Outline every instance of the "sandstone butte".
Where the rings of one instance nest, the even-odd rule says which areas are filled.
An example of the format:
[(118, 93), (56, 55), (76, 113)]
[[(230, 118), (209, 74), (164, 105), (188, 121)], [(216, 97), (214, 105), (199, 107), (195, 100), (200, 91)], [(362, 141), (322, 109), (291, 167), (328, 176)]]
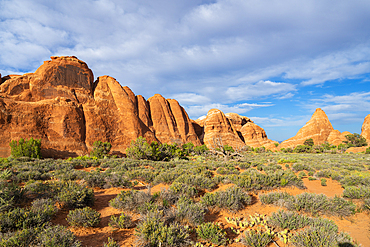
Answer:
[(298, 132), (295, 136), (289, 139), (282, 142), (279, 146), (279, 148), (295, 147), (295, 146), (303, 144), (306, 140), (312, 138), (315, 144), (315, 145), (319, 145), (325, 142), (329, 142), (331, 144), (338, 145), (342, 143), (342, 141), (346, 140), (345, 135), (352, 134), (346, 131), (342, 133), (339, 131), (334, 129), (327, 116), (323, 110), (318, 107), (311, 118)]
[(246, 145), (253, 147), (259, 147), (263, 146), (268, 149), (273, 150), (277, 150), (274, 143), (278, 143), (268, 139), (264, 130), (260, 127), (253, 123), (253, 121), (246, 117), (233, 113), (229, 113), (225, 114), (221, 111), (217, 109), (212, 109), (208, 112), (206, 117), (193, 121), (194, 129), (195, 129), (202, 142), (210, 148), (216, 148), (215, 140), (219, 139), (223, 145), (227, 144), (235, 149), (239, 149)]
[(147, 101), (140, 95), (136, 95), (127, 87), (122, 87), (114, 78), (107, 76), (98, 77), (96, 81), (86, 63), (74, 57), (51, 57), (50, 61), (46, 61), (35, 72), (22, 75), (11, 75), (1, 78), (0, 93), (0, 157), (6, 157), (10, 155), (10, 141), (33, 137), (42, 140), (42, 156), (47, 157), (62, 158), (87, 154), (91, 149), (94, 141), (109, 141), (112, 145), (112, 152), (118, 154), (123, 153), (133, 140), (140, 136), (145, 137), (149, 142), (156, 141), (170, 143), (177, 142), (182, 143), (191, 142), (197, 145), (202, 145), (186, 112), (176, 100), (167, 100), (157, 94)]

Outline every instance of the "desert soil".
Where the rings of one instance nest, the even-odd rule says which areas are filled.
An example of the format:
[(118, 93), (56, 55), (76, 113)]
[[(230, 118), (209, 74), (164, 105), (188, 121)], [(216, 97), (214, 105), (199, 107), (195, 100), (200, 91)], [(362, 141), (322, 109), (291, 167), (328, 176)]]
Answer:
[[(120, 211), (109, 206), (109, 201), (117, 196), (123, 189), (112, 188), (108, 189), (94, 189), (95, 195), (95, 204), (92, 208), (101, 213), (101, 221), (99, 226), (95, 228), (69, 228), (77, 237), (82, 242), (82, 246), (101, 246), (111, 237), (122, 246), (135, 246), (135, 229), (124, 229), (120, 230), (114, 229), (108, 226), (109, 219), (113, 215), (119, 215)], [(338, 226), (340, 231), (348, 232), (356, 241), (364, 246), (370, 246), (370, 240), (368, 236), (370, 219), (369, 215), (360, 211), (353, 216), (344, 218), (334, 217), (326, 217), (335, 221)], [(255, 214), (255, 213), (269, 215), (273, 212), (283, 209), (275, 206), (268, 206), (262, 205), (255, 194), (253, 204), (240, 211), (236, 214), (231, 214), (226, 211), (211, 211), (206, 216), (206, 221), (220, 222), (224, 229), (228, 229), (232, 226), (225, 221), (225, 216), (232, 217), (248, 217)], [(285, 191), (294, 195), (306, 192), (314, 193), (318, 194), (322, 193), (330, 197), (340, 196), (344, 190), (338, 182), (327, 178), (327, 186), (321, 186), (320, 180), (309, 181), (308, 179), (303, 179), (305, 185), (308, 189), (302, 190), (294, 187), (281, 189), (276, 191)], [(59, 224), (69, 227), (66, 218), (68, 211), (60, 211), (52, 222), (55, 224)], [(159, 191), (163, 188), (168, 188), (168, 185), (160, 184), (151, 188), (152, 193)], [(231, 185), (222, 185), (217, 190), (224, 190)], [(139, 186), (134, 189), (145, 190), (146, 186)], [(235, 243), (229, 246), (235, 247), (242, 246), (242, 244)], [(138, 222), (140, 217), (133, 214), (133, 218)], [(229, 237), (234, 237), (230, 230), (227, 230)], [(285, 245), (280, 242), (276, 242), (280, 247)], [(269, 246), (275, 246), (272, 242)]]

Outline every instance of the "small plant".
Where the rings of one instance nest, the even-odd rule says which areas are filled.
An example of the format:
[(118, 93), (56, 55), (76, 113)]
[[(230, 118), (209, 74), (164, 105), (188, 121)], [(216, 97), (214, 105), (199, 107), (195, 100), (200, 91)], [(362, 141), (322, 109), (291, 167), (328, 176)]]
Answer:
[(321, 186), (327, 186), (326, 182), (328, 181), (324, 178), (321, 178)]
[(91, 207), (86, 207), (78, 209), (72, 210), (71, 210), (67, 216), (67, 221), (71, 226), (80, 227), (93, 227), (97, 226), (100, 222), (100, 216), (101, 214), (95, 210), (90, 208)]
[(132, 217), (124, 213), (120, 213), (122, 214), (118, 217), (112, 215), (110, 219), (109, 226), (121, 229), (127, 229), (133, 226)]
[(181, 197), (177, 204), (177, 213), (176, 217), (181, 221), (184, 221), (194, 226), (198, 225), (204, 222), (204, 217), (206, 213), (206, 211), (203, 205), (199, 203), (194, 203), (190, 200), (189, 200), (184, 197)]
[(67, 182), (66, 182), (58, 184), (59, 188), (58, 187), (59, 192), (56, 197), (56, 200), (60, 203), (62, 207), (73, 209), (74, 208), (79, 208), (87, 206), (92, 206), (94, 203), (94, 193), (92, 189), (83, 186), (71, 181)]
[(41, 139), (34, 139), (32, 138), (28, 140), (24, 140), (22, 137), (18, 142), (14, 140), (12, 140), (10, 144), (11, 150), (11, 154), (14, 158), (23, 157), (37, 158), (41, 158)]
[(235, 211), (239, 211), (240, 209), (244, 208), (245, 205), (247, 205), (251, 204), (252, 198), (238, 187), (234, 186), (236, 187), (231, 187), (224, 191), (212, 193), (206, 193), (201, 199), (201, 203), (207, 206), (213, 207), (216, 206), (220, 208), (225, 208), (235, 212)]
[(266, 246), (272, 241), (273, 235), (266, 231), (262, 231), (253, 229), (251, 230), (247, 230), (242, 238), (242, 243), (248, 246), (255, 247), (264, 247)]
[(214, 244), (219, 245), (225, 245), (227, 242), (226, 233), (218, 224), (211, 222), (207, 222), (209, 223), (204, 223), (200, 225), (196, 228), (196, 230), (198, 237), (204, 240), (209, 241)]
[(90, 154), (90, 156), (99, 158), (100, 159), (105, 158), (103, 157), (108, 157), (109, 155), (110, 150), (112, 146), (111, 143), (107, 142), (95, 141), (93, 144), (93, 149)]
[(143, 209), (147, 204), (151, 202), (152, 198), (152, 197), (149, 192), (147, 192), (131, 190), (132, 191), (121, 191), (121, 193), (115, 198), (109, 201), (109, 205), (114, 208), (124, 210), (136, 211), (140, 211), (140, 209)]
[(55, 226), (47, 227), (38, 234), (37, 238), (37, 242), (38, 242), (37, 246), (44, 247), (58, 246), (59, 247), (78, 247), (82, 246), (80, 241), (78, 241), (71, 231), (69, 231), (66, 227), (58, 225)]
[(268, 219), (268, 223), (272, 225), (281, 229), (285, 229), (294, 230), (305, 227), (306, 226), (310, 223), (308, 217), (300, 215), (294, 212), (287, 212), (280, 210), (278, 212), (274, 212)]
[(115, 242), (113, 238), (108, 237), (108, 243), (104, 243), (103, 246), (104, 247), (120, 247), (118, 243), (116, 241)]
[(176, 223), (168, 225), (163, 221), (163, 215), (159, 212), (148, 212), (143, 218), (140, 222), (135, 230), (136, 231), (135, 235), (138, 237), (138, 241), (140, 246), (161, 246), (165, 247), (178, 246), (188, 246), (189, 235), (188, 230), (184, 227)]

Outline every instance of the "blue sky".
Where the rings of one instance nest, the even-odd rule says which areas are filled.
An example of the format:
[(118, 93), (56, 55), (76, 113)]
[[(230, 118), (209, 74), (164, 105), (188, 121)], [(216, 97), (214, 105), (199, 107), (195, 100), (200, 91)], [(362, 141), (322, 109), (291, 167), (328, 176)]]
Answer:
[(147, 98), (158, 92), (167, 98), (176, 98), (193, 119), (203, 116), (213, 107), (228, 112), (234, 112), (249, 117), (266, 130), (268, 138), (280, 141), (292, 137), (310, 118), (316, 108), (320, 107), (326, 112), (335, 129), (359, 133), (365, 116), (370, 113), (370, 1), (316, 0), (297, 1), (293, 0), (218, 0), (214, 1), (188, 0), (78, 0), (51, 1), (47, 0), (0, 0), (0, 71), (2, 75), (33, 72), (52, 55), (74, 55), (88, 64), (96, 76), (109, 75), (115, 78), (123, 85), (129, 86), (134, 92)]

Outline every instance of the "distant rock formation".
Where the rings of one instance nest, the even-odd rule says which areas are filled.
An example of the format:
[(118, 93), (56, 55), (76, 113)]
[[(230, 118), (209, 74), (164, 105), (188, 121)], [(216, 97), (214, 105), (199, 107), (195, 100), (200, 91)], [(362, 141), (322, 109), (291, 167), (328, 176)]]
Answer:
[(342, 133), (339, 131), (334, 129), (327, 116), (323, 110), (318, 107), (311, 118), (298, 132), (295, 136), (284, 141), (279, 145), (279, 148), (286, 148), (288, 147), (293, 148), (299, 145), (304, 144), (305, 140), (312, 138), (315, 145), (319, 145), (327, 142), (334, 145), (338, 145), (347, 140), (345, 136), (351, 134), (350, 132), (346, 131)]
[(112, 142), (112, 151), (122, 154), (132, 141), (141, 135), (149, 141), (176, 142), (184, 143), (190, 141), (197, 145), (201, 144), (196, 134), (191, 121), (183, 108), (174, 100), (167, 100), (157, 94), (147, 101), (140, 95), (136, 96), (128, 87), (122, 87), (114, 78), (107, 76), (101, 76), (94, 82), (93, 73), (84, 62), (74, 57), (51, 57), (51, 61), (47, 61), (34, 72), (22, 75), (12, 75), (1, 78), (0, 87), (0, 157), (6, 157), (10, 155), (9, 141), (24, 138), (36, 138), (42, 140), (42, 156), (47, 157), (62, 158), (86, 154), (91, 150), (93, 142), (98, 140)]
[(370, 114), (366, 116), (363, 123), (361, 130), (361, 134), (367, 141), (369, 146), (370, 144)]
[(253, 123), (253, 121), (246, 117), (233, 113), (229, 113), (225, 114), (221, 111), (217, 109), (211, 109), (205, 118), (196, 120), (193, 125), (201, 139), (208, 147), (214, 147), (213, 139), (221, 138), (223, 145), (228, 145), (234, 148), (240, 148), (246, 145), (253, 147), (259, 147), (263, 146), (268, 149), (275, 150), (276, 148), (274, 143), (278, 143), (268, 139), (264, 130), (260, 127)]

